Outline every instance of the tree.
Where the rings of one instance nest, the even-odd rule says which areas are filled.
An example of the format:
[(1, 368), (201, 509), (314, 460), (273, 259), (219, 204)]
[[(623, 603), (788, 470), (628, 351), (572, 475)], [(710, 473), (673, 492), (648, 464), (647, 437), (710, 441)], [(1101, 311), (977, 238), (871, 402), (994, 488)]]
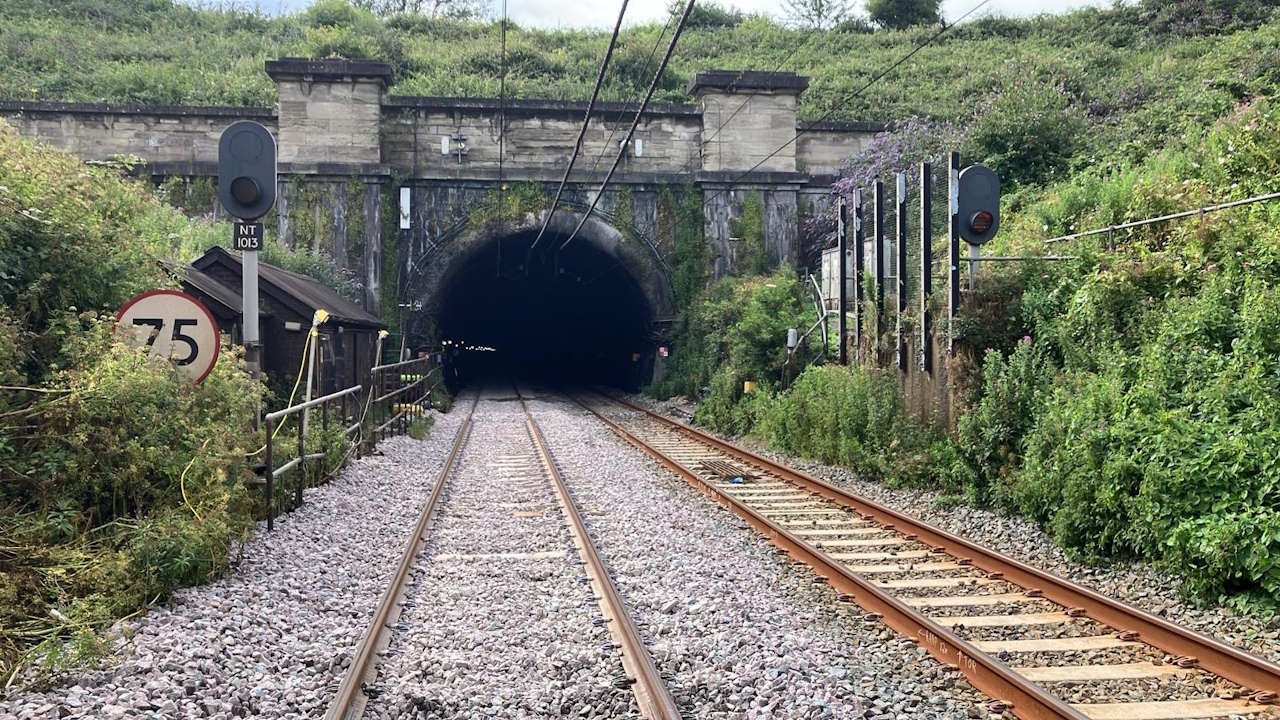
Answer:
[(901, 29), (917, 25), (937, 23), (941, 21), (940, 8), (941, 0), (867, 0), (867, 10), (873, 22), (880, 27), (888, 29)]
[(806, 29), (828, 30), (833, 28), (852, 15), (849, 0), (784, 0), (786, 17), (792, 22)]

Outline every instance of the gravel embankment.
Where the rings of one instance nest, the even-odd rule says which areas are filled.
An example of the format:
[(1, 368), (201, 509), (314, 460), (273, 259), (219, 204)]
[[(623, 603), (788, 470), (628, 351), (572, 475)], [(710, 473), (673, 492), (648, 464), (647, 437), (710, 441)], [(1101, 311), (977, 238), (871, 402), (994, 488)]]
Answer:
[(353, 462), (329, 484), (307, 491), (303, 508), (279, 516), (271, 534), (261, 522), (227, 576), (210, 584), (178, 591), (168, 607), (154, 609), (122, 628), (126, 637), (98, 669), (65, 673), (55, 687), (43, 692), (20, 692), (0, 703), (0, 720), (39, 718), (311, 717), (322, 716), (389, 577), (465, 412), (437, 415), (429, 438), (420, 442), (402, 436), (381, 443), (378, 455)]
[[(1253, 616), (1240, 615), (1228, 608), (1198, 608), (1180, 601), (1179, 579), (1146, 563), (1135, 562), (1089, 565), (1070, 559), (1039, 526), (1025, 518), (965, 505), (949, 506), (939, 503), (941, 493), (923, 490), (895, 489), (857, 477), (851, 470), (786, 456), (754, 443), (745, 443), (752, 450), (845, 488), (859, 495), (913, 516), (1014, 558), (1091, 588), (1181, 625), (1215, 637), (1273, 661), (1280, 661), (1280, 617), (1267, 622)], [(631, 400), (686, 423), (680, 413), (672, 413), (666, 405), (641, 396), (630, 396)], [(678, 410), (689, 411), (687, 404)]]
[(840, 603), (827, 583), (817, 582), (806, 566), (796, 566), (748, 526), (617, 437), (575, 405), (549, 398), (532, 401), (531, 408), (637, 623), (682, 710), (691, 718), (841, 718), (912, 719), (984, 717), (985, 696), (973, 690), (961, 675), (927, 658), (925, 651), (877, 622), (864, 622), (857, 607)]
[(609, 718), (639, 717), (616, 650), (609, 646), (609, 637), (553, 490), (528, 435), (520, 403), (508, 391), (506, 399), (482, 399), (457, 472), (449, 479), (430, 536), (409, 578), (403, 612), (397, 622), (365, 717), (384, 718), (476, 718), (480, 717)]

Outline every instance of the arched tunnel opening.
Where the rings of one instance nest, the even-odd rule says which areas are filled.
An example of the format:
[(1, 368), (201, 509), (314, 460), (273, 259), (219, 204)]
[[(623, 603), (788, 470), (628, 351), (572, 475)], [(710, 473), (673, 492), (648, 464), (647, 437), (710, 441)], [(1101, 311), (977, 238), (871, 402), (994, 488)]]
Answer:
[(566, 235), (549, 232), (533, 247), (537, 232), (527, 230), (490, 240), (456, 261), (458, 266), (445, 277), (439, 299), (437, 325), (448, 379), (455, 388), (477, 381), (519, 380), (565, 386), (605, 385), (633, 391), (651, 380), (657, 338), (654, 332), (655, 310), (640, 283), (618, 258), (580, 236), (559, 252)]

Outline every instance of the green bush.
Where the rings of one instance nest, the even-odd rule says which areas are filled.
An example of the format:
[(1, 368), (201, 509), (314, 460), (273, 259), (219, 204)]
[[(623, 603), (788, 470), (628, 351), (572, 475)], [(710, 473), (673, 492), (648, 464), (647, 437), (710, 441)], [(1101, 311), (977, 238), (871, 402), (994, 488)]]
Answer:
[(1020, 469), (1024, 438), (1031, 429), (1051, 388), (1056, 369), (1042, 356), (1028, 335), (1021, 341), (1007, 359), (998, 349), (985, 352), (982, 371), (983, 383), (980, 397), (973, 408), (959, 419), (956, 442), (971, 470), (972, 496), (980, 501), (1000, 501), (1006, 477)]
[(1004, 182), (1013, 185), (1039, 184), (1066, 170), (1073, 156), (1085, 142), (1087, 119), (1077, 99), (1060, 83), (1051, 84), (1023, 75), (1024, 69), (1017, 68), (1018, 76), (1008, 83), (1003, 83), (977, 111), (967, 133), (966, 153), (990, 166)]
[[(765, 277), (725, 278), (714, 285), (699, 304), (691, 309), (692, 323), (707, 338), (696, 377), (701, 382), (704, 377), (709, 391), (694, 417), (696, 421), (726, 433), (745, 434), (752, 430), (751, 418), (742, 403), (744, 381), (754, 382), (762, 391), (776, 387), (787, 359), (786, 337), (788, 328), (806, 329), (813, 322), (814, 312), (804, 296), (802, 284), (791, 271), (780, 271)], [(807, 355), (798, 354), (796, 367), (802, 367)]]
[(788, 391), (773, 398), (763, 415), (762, 436), (779, 450), (830, 464), (845, 465), (866, 476), (883, 479), (894, 485), (919, 486), (930, 484), (935, 480), (934, 466), (954, 461), (946, 443), (936, 438), (906, 411), (895, 371), (860, 368), (849, 369), (835, 366), (822, 366), (806, 369)]
[(246, 488), (247, 453), (257, 447), (251, 421), (265, 389), (246, 373), (236, 353), (226, 350), (201, 385), (190, 385), (169, 362), (121, 344), (113, 336), (112, 316), (121, 303), (137, 291), (171, 284), (160, 262), (182, 260), (213, 243), (214, 225), (190, 221), (154, 198), (150, 190), (107, 167), (89, 167), (70, 156), (21, 139), (0, 122), (0, 386), (0, 547), (0, 676), (8, 677), (17, 662), (40, 655), (50, 671), (98, 652), (97, 632), (179, 587), (209, 579), (226, 567), (233, 543), (252, 525), (256, 503)]
[[(1038, 340), (1018, 370), (1014, 358), (988, 358), (984, 395), (961, 424), (962, 448), (992, 491), (989, 499), (1038, 520), (1070, 551), (1087, 558), (1136, 556), (1157, 562), (1182, 576), (1191, 597), (1274, 611), (1280, 604), (1280, 571), (1272, 560), (1280, 550), (1280, 453), (1276, 442), (1280, 429), (1280, 345), (1274, 329), (1280, 326), (1280, 211), (1266, 204), (1188, 223), (1160, 225), (1114, 239), (1116, 252), (1090, 253), (1057, 273), (1029, 277), (1017, 309)], [(1131, 218), (1266, 188), (1280, 156), (1280, 125), (1269, 102), (1259, 102), (1205, 133), (1190, 133), (1185, 143), (1104, 180), (1090, 176), (1047, 194), (1043, 205), (1029, 207), (1027, 215), (1045, 217), (1071, 206), (1078, 217)]]

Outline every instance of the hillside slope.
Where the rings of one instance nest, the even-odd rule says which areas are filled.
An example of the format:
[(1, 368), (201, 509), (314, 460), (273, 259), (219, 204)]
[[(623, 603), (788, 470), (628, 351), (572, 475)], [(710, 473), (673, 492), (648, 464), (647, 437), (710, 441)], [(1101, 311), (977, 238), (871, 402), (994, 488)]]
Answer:
[[(1069, 114), (1073, 127), (1087, 123), (1090, 131), (1073, 138), (1070, 156), (1077, 165), (1120, 154), (1134, 159), (1170, 132), (1223, 115), (1260, 78), (1272, 85), (1280, 66), (1280, 26), (1266, 23), (1273, 13), (1267, 3), (1245, 0), (1161, 2), (1145, 0), (1141, 5), (1019, 20), (988, 18), (964, 24), (855, 98), (858, 87), (933, 33), (932, 28), (870, 33), (856, 29), (818, 33), (788, 28), (762, 17), (741, 18), (704, 5), (684, 34), (657, 96), (659, 100), (685, 101), (687, 84), (696, 71), (712, 68), (792, 69), (813, 79), (800, 107), (802, 117), (887, 121), (919, 116), (966, 124), (1014, 104), (1046, 105)], [(375, 57), (395, 65), (397, 94), (497, 96), (500, 76), (499, 24), (402, 16), (378, 19), (339, 0), (320, 0), (304, 12), (276, 17), (234, 10), (205, 10), (167, 0), (9, 0), (0, 6), (0, 98), (115, 102), (271, 105), (275, 88), (262, 71), (264, 60), (281, 56)], [(587, 98), (609, 35), (603, 31), (541, 30), (511, 27), (507, 41), (507, 91), (514, 97)], [(625, 29), (602, 94), (609, 100), (637, 99), (652, 76), (651, 58), (663, 27), (656, 24)]]

